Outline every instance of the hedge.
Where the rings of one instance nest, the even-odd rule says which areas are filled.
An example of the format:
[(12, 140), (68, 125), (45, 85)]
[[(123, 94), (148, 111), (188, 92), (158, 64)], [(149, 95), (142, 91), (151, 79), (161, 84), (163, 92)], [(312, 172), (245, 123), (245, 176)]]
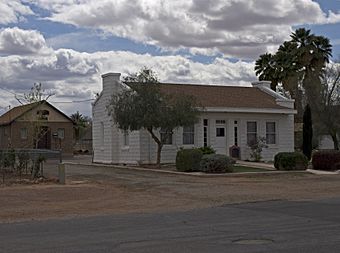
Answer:
[(277, 154), (276, 154), (274, 158), (274, 167), (279, 170), (306, 170), (308, 165), (308, 160), (306, 156), (303, 153), (299, 152), (281, 152)]
[(318, 151), (313, 154), (312, 157), (312, 161), (313, 169), (318, 170), (322, 170), (331, 171), (340, 169), (340, 151), (332, 150), (321, 150), (323, 151)]
[(232, 172), (233, 170), (233, 165), (235, 161), (229, 157), (225, 155), (219, 154), (210, 154), (206, 155), (203, 155), (203, 156), (200, 163), (200, 171), (208, 173), (219, 173)]
[(203, 155), (201, 151), (197, 149), (181, 149), (177, 152), (176, 159), (176, 169), (179, 171), (186, 172), (199, 171), (200, 167), (200, 163), (202, 156)]
[(201, 151), (203, 155), (210, 154), (215, 154), (216, 152), (211, 146), (207, 146), (205, 147), (201, 147), (197, 149)]

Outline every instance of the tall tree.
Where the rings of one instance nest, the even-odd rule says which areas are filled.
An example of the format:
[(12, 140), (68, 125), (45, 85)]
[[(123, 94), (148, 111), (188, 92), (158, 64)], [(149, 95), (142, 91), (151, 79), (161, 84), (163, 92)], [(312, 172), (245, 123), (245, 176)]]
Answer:
[(271, 53), (268, 53), (261, 55), (255, 64), (255, 72), (258, 77), (260, 81), (266, 80), (270, 80), (271, 82), (271, 88), (272, 90), (276, 90), (276, 88), (280, 80), (278, 69), (276, 65), (277, 64), (274, 55), (270, 54)]
[(199, 113), (199, 107), (194, 98), (190, 96), (182, 95), (174, 97), (161, 92), (160, 85), (157, 76), (153, 70), (144, 67), (140, 71), (125, 78), (124, 82), (129, 87), (118, 94), (114, 94), (108, 106), (109, 112), (113, 119), (120, 129), (131, 131), (145, 129), (151, 136), (157, 145), (157, 165), (160, 166), (161, 154), (164, 142), (158, 132), (161, 128), (167, 137), (172, 135), (174, 129), (180, 126), (190, 126), (197, 122)]
[(303, 117), (303, 152), (305, 156), (309, 159), (311, 159), (312, 147), (313, 134), (312, 119), (312, 115), (310, 107), (308, 103), (305, 108), (304, 114)]
[(305, 91), (306, 99), (307, 103), (315, 107), (315, 102), (319, 101), (321, 93), (321, 79), (323, 71), (330, 58), (332, 54), (332, 47), (330, 43), (329, 39), (322, 36), (317, 36), (313, 34), (308, 30), (302, 28), (296, 30), (291, 36), (292, 42), (297, 44), (298, 65), (301, 69), (302, 74), (302, 85)]
[(86, 128), (89, 124), (89, 118), (83, 115), (77, 111), (77, 112), (69, 116), (74, 123), (74, 131), (76, 140), (79, 140), (82, 134)]
[(291, 36), (291, 40), (284, 42), (275, 54), (269, 57), (268, 54), (261, 55), (255, 64), (255, 72), (260, 80), (268, 80), (275, 84), (282, 83), (283, 87), (290, 92), (291, 96), (296, 100), (296, 107), (298, 111), (298, 115), (302, 115), (303, 108), (302, 103), (302, 91), (306, 96), (306, 103), (309, 103), (313, 108), (316, 101), (318, 101), (321, 91), (321, 85), (320, 80), (323, 71), (331, 56), (332, 48), (328, 38), (311, 34), (310, 30), (299, 28)]
[(324, 72), (321, 81), (322, 87), (321, 98), (320, 103), (317, 104), (316, 110), (317, 113), (315, 114), (317, 119), (316, 123), (316, 127), (320, 135), (330, 135), (333, 141), (334, 147), (335, 150), (339, 150), (340, 120), (340, 63), (333, 63), (328, 66)]

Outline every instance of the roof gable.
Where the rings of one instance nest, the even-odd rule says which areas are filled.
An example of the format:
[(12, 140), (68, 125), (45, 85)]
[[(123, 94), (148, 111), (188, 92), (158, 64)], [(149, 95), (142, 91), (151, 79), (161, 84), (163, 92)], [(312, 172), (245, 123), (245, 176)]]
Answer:
[(29, 104), (18, 106), (13, 108), (7, 112), (0, 116), (0, 125), (6, 125), (11, 124), (11, 123), (27, 113), (42, 104), (46, 105), (46, 106), (50, 107), (69, 121), (73, 123), (73, 121), (65, 114), (52, 105), (48, 102), (44, 100), (42, 101), (41, 101)]

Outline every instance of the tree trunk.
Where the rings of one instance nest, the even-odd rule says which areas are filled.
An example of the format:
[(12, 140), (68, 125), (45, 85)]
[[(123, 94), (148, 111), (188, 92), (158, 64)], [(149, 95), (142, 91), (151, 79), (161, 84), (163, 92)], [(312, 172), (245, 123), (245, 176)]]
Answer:
[(339, 141), (337, 137), (337, 134), (336, 133), (331, 135), (334, 145), (334, 149), (336, 150), (339, 150)]
[(158, 145), (157, 150), (157, 162), (156, 160), (157, 167), (160, 167), (161, 155), (161, 153), (163, 145), (160, 139), (153, 133), (153, 129), (151, 128), (147, 128), (147, 130), (150, 134), (153, 139), (157, 144)]

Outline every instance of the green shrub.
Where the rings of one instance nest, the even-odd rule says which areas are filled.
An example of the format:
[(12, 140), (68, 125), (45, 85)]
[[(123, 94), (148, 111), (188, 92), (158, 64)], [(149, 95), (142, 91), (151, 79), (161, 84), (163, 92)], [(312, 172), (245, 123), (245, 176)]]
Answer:
[(203, 155), (210, 154), (215, 154), (216, 152), (211, 146), (207, 146), (205, 147), (201, 147), (197, 149), (201, 151)]
[(176, 159), (176, 169), (179, 171), (186, 172), (199, 171), (200, 167), (200, 162), (202, 157), (202, 153), (200, 150), (196, 149), (181, 149), (177, 152)]
[(206, 155), (203, 155), (203, 156), (200, 163), (200, 171), (207, 173), (219, 173), (232, 172), (233, 170), (233, 165), (235, 161), (229, 157), (225, 155), (219, 154), (210, 154)]
[(247, 146), (251, 147), (250, 148), (250, 156), (252, 160), (256, 162), (260, 162), (262, 158), (262, 152), (264, 148), (268, 148), (268, 145), (266, 145), (266, 139), (263, 137), (258, 137), (255, 142)]
[(274, 165), (276, 169), (281, 170), (303, 170), (307, 169), (308, 164), (308, 160), (306, 156), (303, 153), (299, 152), (281, 152), (277, 154), (276, 154), (274, 158)]
[(321, 150), (323, 151), (318, 151), (313, 154), (312, 159), (313, 168), (317, 170), (326, 170), (328, 171), (337, 170), (337, 166), (336, 164), (340, 163), (340, 151), (332, 150)]

